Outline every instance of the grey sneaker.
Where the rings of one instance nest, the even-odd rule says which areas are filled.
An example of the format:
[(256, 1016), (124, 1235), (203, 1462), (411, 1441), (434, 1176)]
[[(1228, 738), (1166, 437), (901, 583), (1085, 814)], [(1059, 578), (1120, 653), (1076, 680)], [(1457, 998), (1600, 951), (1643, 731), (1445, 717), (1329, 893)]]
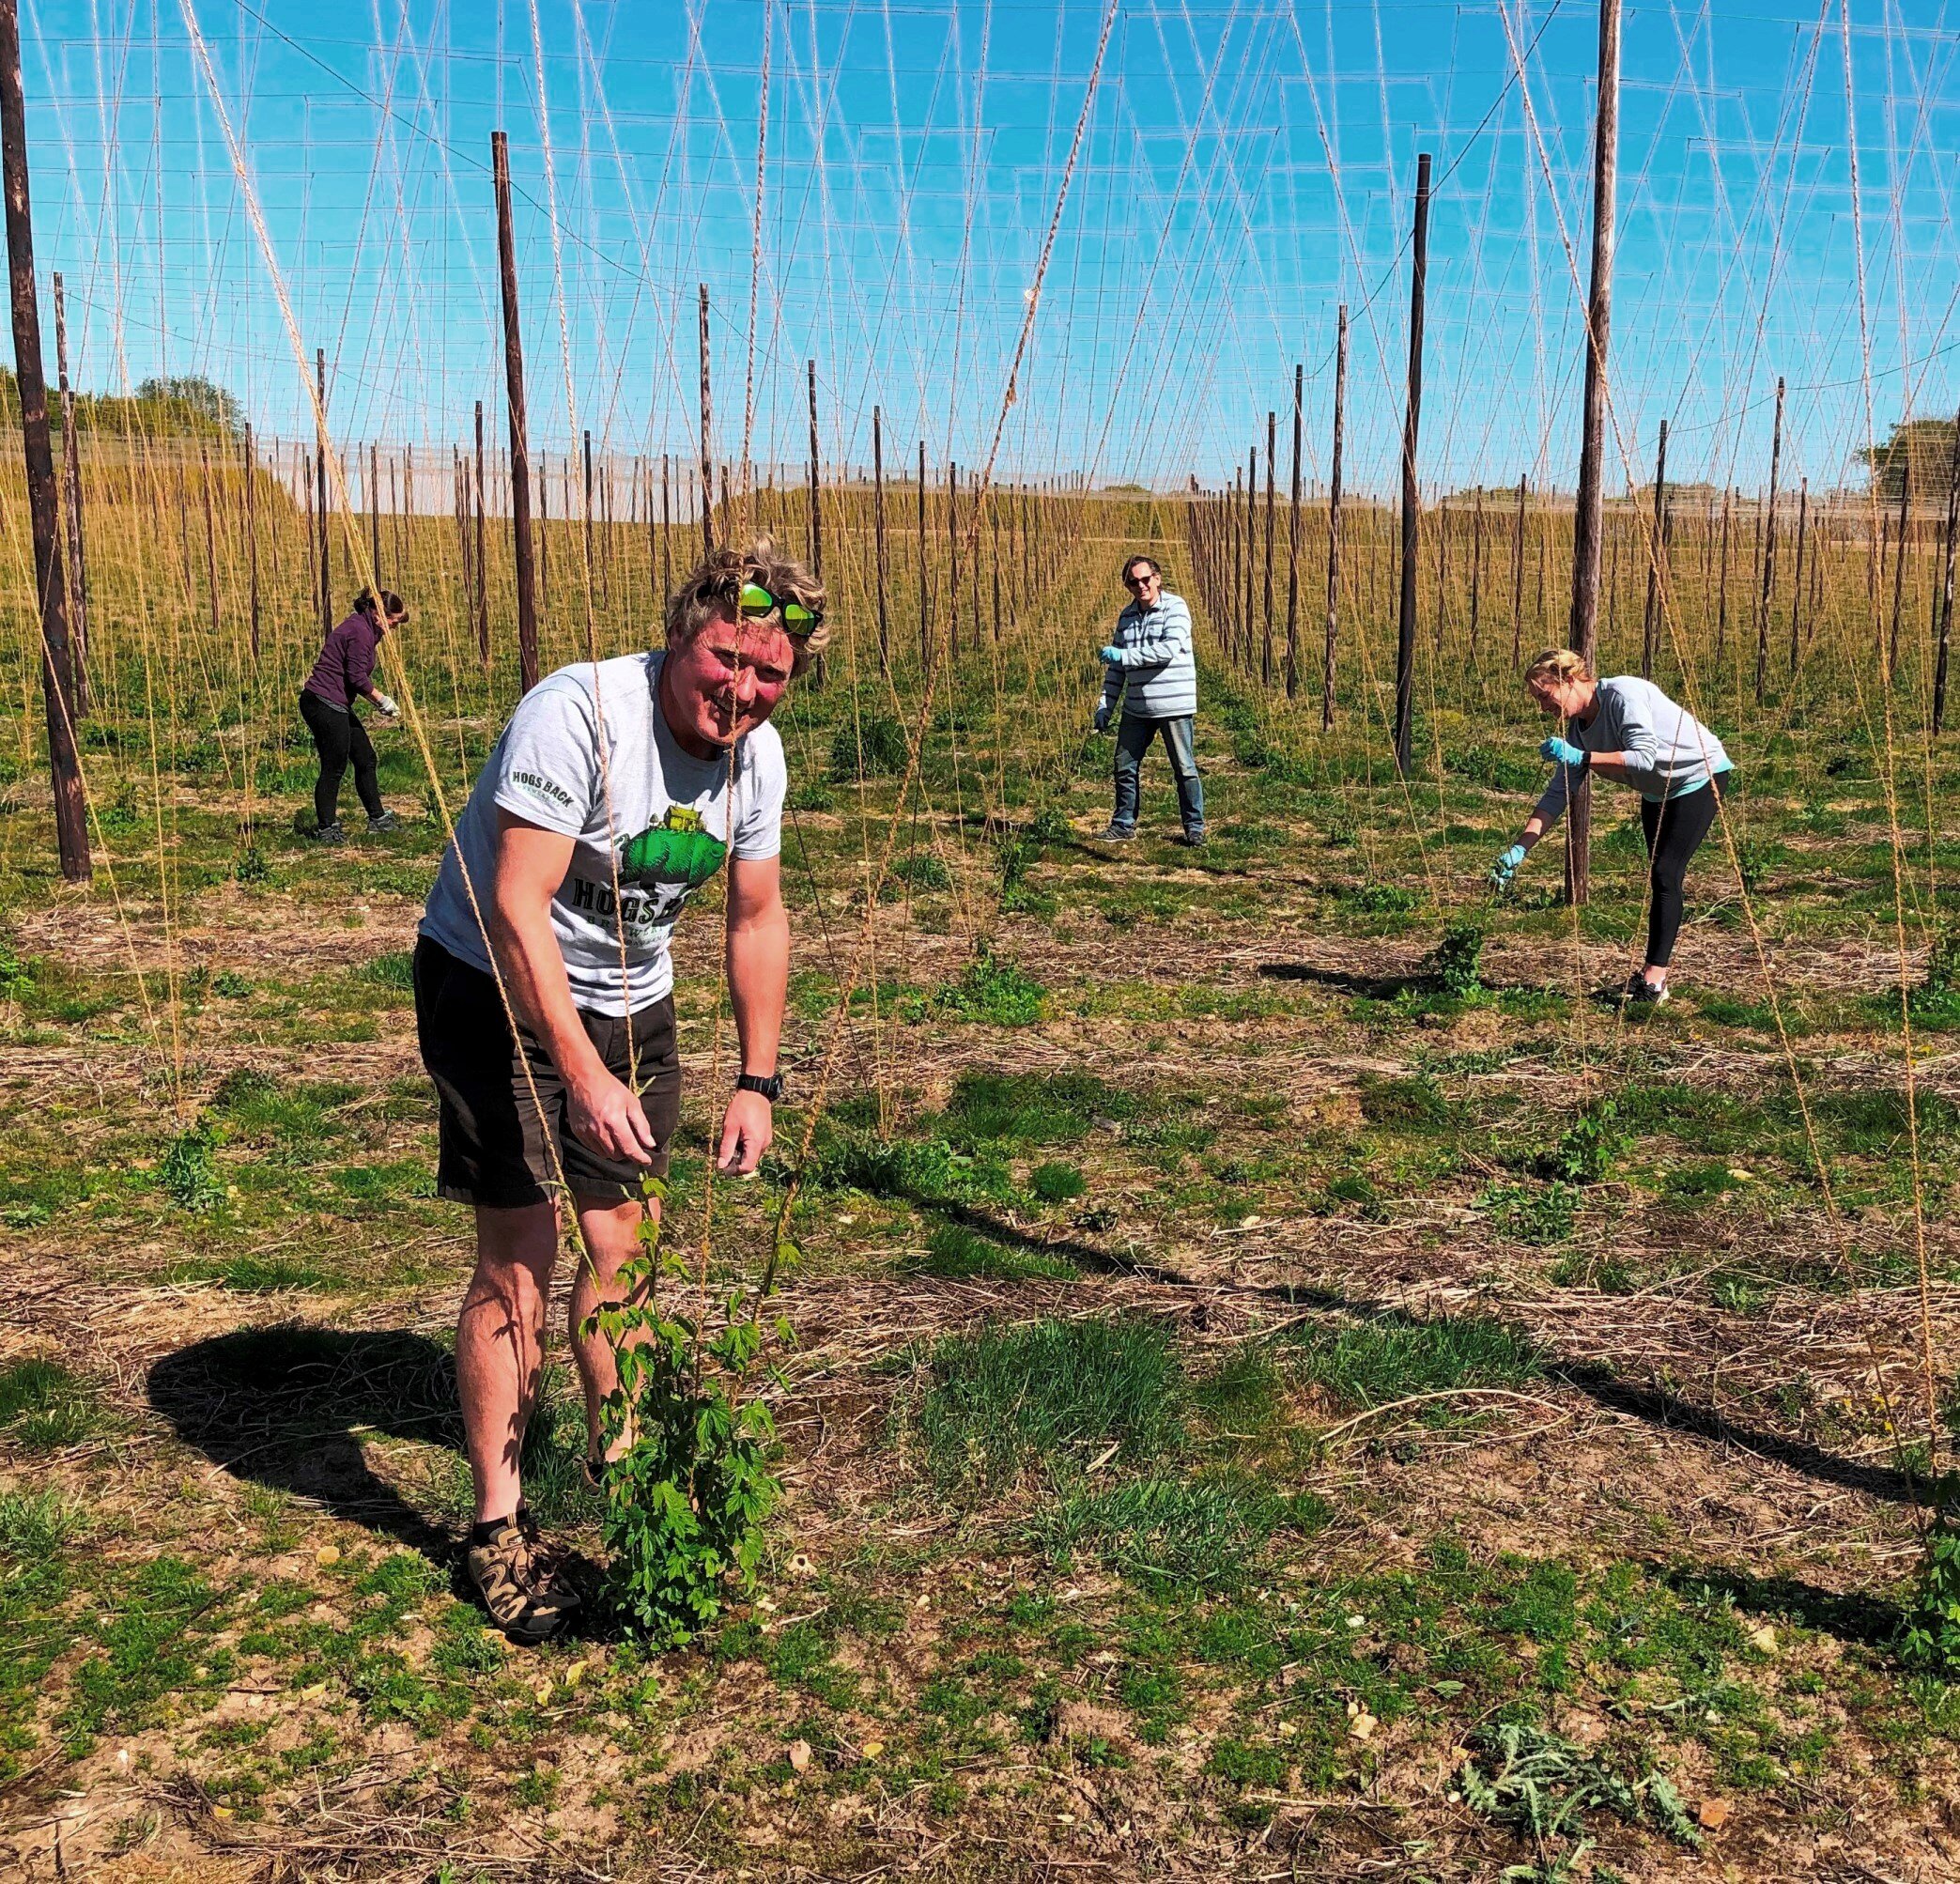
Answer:
[(1200, 826), (1194, 828), (1187, 828), (1183, 833), (1181, 842), (1189, 848), (1201, 848), (1206, 846), (1208, 840), (1204, 827)]
[(1624, 996), (1631, 1005), (1664, 1006), (1671, 998), (1671, 992), (1665, 983), (1657, 985), (1648, 981), (1644, 974), (1636, 973), (1630, 978)]
[(1134, 826), (1124, 826), (1113, 821), (1101, 835), (1101, 841), (1114, 842), (1133, 841), (1136, 834)]
[(322, 844), (336, 845), (347, 842), (347, 834), (343, 826), (337, 822), (317, 827), (313, 834), (315, 841)]
[(370, 832), (388, 832), (399, 828), (400, 821), (397, 815), (391, 811), (384, 811), (379, 816), (369, 816), (366, 826)]

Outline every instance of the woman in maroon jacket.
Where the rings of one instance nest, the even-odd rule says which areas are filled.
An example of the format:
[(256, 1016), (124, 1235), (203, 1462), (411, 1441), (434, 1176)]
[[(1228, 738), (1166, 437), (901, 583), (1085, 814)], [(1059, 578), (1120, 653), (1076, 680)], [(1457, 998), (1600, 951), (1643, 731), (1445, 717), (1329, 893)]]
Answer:
[(355, 599), (354, 612), (332, 628), (300, 698), (301, 713), (316, 742), (320, 769), (315, 791), (317, 840), (331, 843), (344, 842), (346, 833), (339, 822), (338, 798), (346, 770), (351, 761), (357, 792), (372, 832), (395, 828), (397, 819), (385, 808), (378, 790), (376, 752), (365, 730), (351, 710), (356, 698), (365, 698), (388, 720), (397, 717), (396, 703), (372, 684), (380, 636), (408, 620), (400, 596), (383, 589), (378, 600), (366, 589)]

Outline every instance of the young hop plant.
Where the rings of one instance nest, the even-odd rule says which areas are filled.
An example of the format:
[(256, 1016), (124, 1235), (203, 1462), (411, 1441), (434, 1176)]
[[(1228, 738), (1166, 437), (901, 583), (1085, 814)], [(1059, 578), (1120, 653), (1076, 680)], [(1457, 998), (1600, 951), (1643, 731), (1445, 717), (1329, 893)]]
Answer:
[(777, 1435), (768, 1407), (751, 1392), (769, 1336), (787, 1345), (794, 1336), (786, 1318), (764, 1319), (764, 1305), (799, 1253), (781, 1239), (758, 1285), (735, 1285), (717, 1308), (705, 1300), (698, 1316), (660, 1305), (659, 1284), (691, 1281), (686, 1259), (663, 1247), (655, 1204), (667, 1197), (666, 1184), (650, 1176), (642, 1180), (643, 1211), (637, 1252), (619, 1272), (624, 1299), (589, 1316), (585, 1332), (605, 1336), (615, 1355), (620, 1383), (604, 1409), (609, 1447), (624, 1435), (627, 1444), (604, 1471), (604, 1531), (615, 1602), (626, 1625), (652, 1646), (662, 1649), (686, 1644), (717, 1619), (732, 1589), (738, 1598), (753, 1594), (763, 1552), (764, 1522), (782, 1493), (769, 1467)]

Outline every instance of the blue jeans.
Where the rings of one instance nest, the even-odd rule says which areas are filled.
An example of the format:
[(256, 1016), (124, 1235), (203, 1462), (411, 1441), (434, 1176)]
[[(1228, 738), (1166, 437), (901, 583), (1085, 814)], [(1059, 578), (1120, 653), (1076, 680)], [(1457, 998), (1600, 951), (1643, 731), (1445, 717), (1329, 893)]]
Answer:
[(1204, 827), (1202, 789), (1195, 756), (1195, 717), (1147, 718), (1125, 714), (1118, 724), (1115, 767), (1115, 807), (1112, 823), (1123, 828), (1134, 827), (1137, 820), (1140, 797), (1139, 771), (1142, 760), (1161, 730), (1178, 791), (1181, 817), (1186, 833), (1200, 833)]

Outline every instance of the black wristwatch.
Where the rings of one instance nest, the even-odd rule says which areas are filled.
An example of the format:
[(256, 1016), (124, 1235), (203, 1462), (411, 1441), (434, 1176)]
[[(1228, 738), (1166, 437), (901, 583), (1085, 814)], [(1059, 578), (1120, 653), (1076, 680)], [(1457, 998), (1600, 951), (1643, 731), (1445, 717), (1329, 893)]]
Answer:
[(779, 1073), (763, 1076), (744, 1073), (736, 1077), (735, 1086), (737, 1090), (754, 1092), (764, 1097), (773, 1105), (780, 1101), (784, 1086), (783, 1076)]

